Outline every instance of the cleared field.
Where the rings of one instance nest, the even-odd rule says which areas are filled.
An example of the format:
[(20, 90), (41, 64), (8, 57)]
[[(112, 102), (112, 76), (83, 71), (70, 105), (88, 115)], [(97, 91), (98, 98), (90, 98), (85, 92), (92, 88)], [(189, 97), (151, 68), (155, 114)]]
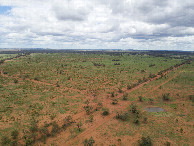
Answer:
[[(61, 145), (80, 145), (88, 143), (92, 143), (91, 136), (94, 138), (95, 144), (114, 145), (136, 145), (141, 138), (149, 136), (154, 145), (163, 145), (168, 142), (175, 145), (181, 143), (181, 145), (192, 145), (193, 121), (193, 96), (194, 62), (180, 66), (184, 59), (165, 57), (157, 57), (145, 55), (135, 55), (125, 54), (118, 56), (102, 54), (72, 54), (68, 53), (42, 54), (35, 53), (30, 55), (20, 57), (4, 63), (0, 67), (1, 74), (0, 75), (0, 134), (2, 143), (18, 143), (28, 145), (32, 144)], [(145, 111), (145, 108), (150, 106), (161, 107), (167, 112), (155, 113), (149, 113)], [(157, 74), (161, 71), (168, 69), (170, 71), (166, 74)], [(14, 131), (19, 134), (14, 138)], [(7, 55), (2, 55), (5, 60)], [(68, 115), (72, 118), (67, 119)], [(105, 117), (106, 111), (108, 115)], [(88, 141), (84, 141), (87, 137)]]

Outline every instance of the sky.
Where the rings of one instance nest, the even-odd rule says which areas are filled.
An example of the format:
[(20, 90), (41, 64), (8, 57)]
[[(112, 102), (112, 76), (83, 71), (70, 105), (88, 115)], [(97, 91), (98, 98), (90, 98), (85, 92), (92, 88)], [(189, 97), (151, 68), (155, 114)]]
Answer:
[(194, 0), (0, 0), (0, 48), (42, 48), (65, 49), (124, 49), (147, 50), (175, 50), (194, 51)]

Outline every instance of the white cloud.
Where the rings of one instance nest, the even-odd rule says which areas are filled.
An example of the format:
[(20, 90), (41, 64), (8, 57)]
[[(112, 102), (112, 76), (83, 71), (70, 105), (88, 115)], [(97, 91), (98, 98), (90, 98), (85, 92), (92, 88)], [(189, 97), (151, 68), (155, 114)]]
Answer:
[(186, 50), (193, 50), (194, 45), (193, 41), (194, 31), (193, 21), (194, 23), (194, 3), (190, 0), (180, 1), (182, 0), (162, 0), (148, 0), (150, 1), (142, 0), (105, 0), (32, 0), (0, 0), (0, 6), (11, 6), (12, 8), (7, 14), (0, 14), (0, 47), (30, 47), (63, 48), (99, 48), (144, 49), (177, 49), (175, 48)]

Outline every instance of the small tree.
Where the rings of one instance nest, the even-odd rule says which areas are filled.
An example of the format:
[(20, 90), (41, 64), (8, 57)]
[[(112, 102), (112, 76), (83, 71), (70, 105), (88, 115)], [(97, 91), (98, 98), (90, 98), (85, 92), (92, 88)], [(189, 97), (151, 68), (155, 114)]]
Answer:
[(105, 107), (106, 108), (102, 108), (102, 115), (105, 115), (103, 116), (109, 115), (109, 109)]
[(123, 91), (120, 87), (119, 89), (118, 87), (119, 93), (122, 93)]
[(81, 126), (83, 125), (81, 121), (80, 122), (76, 124), (79, 132), (80, 130), (81, 132)]
[(1, 142), (3, 146), (5, 145), (9, 145), (11, 141), (9, 138), (10, 137), (4, 136), (1, 138)]
[(56, 134), (61, 130), (59, 126), (56, 122), (53, 122), (52, 125), (51, 136), (55, 136), (55, 134)]
[(113, 106), (114, 105), (118, 104), (118, 100), (117, 99), (113, 99), (112, 102)]
[(164, 95), (163, 93), (162, 98), (164, 101), (169, 101), (170, 99), (169, 95), (171, 94), (169, 93), (165, 94)]
[(115, 97), (115, 93), (113, 92), (111, 92), (111, 97)]
[(133, 87), (131, 85), (127, 85), (127, 89), (129, 90)]
[(143, 100), (142, 96), (140, 96), (138, 97), (140, 102), (143, 102)]
[(14, 83), (18, 83), (18, 80), (16, 79), (14, 79)]
[(14, 140), (17, 139), (19, 132), (16, 130), (15, 130), (11, 132), (11, 135)]
[(136, 113), (137, 111), (137, 106), (133, 104), (131, 104), (131, 111), (132, 113)]
[(140, 141), (139, 140), (139, 145), (142, 146), (152, 146), (153, 145), (151, 140), (149, 136), (145, 137), (142, 137)]
[(127, 98), (128, 94), (126, 92), (123, 96), (123, 100), (127, 100)]
[(92, 136), (89, 140), (85, 139), (84, 144), (84, 146), (93, 146), (93, 145), (95, 142)]
[(95, 116), (91, 115), (89, 117), (89, 122), (93, 122), (93, 117)]

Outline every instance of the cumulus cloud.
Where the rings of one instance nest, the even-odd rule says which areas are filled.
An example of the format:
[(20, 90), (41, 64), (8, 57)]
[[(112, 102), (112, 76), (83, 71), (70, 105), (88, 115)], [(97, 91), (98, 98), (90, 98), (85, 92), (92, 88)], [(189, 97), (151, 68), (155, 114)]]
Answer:
[(0, 13), (0, 47), (29, 47), (62, 48), (96, 48), (109, 48), (132, 49), (170, 49), (193, 50), (194, 45), (193, 41), (194, 31), (194, 3), (190, 0), (148, 0), (150, 1), (142, 0), (94, 0), (16, 0), (0, 0), (0, 7), (7, 6), (11, 7), (11, 9), (5, 13)]

